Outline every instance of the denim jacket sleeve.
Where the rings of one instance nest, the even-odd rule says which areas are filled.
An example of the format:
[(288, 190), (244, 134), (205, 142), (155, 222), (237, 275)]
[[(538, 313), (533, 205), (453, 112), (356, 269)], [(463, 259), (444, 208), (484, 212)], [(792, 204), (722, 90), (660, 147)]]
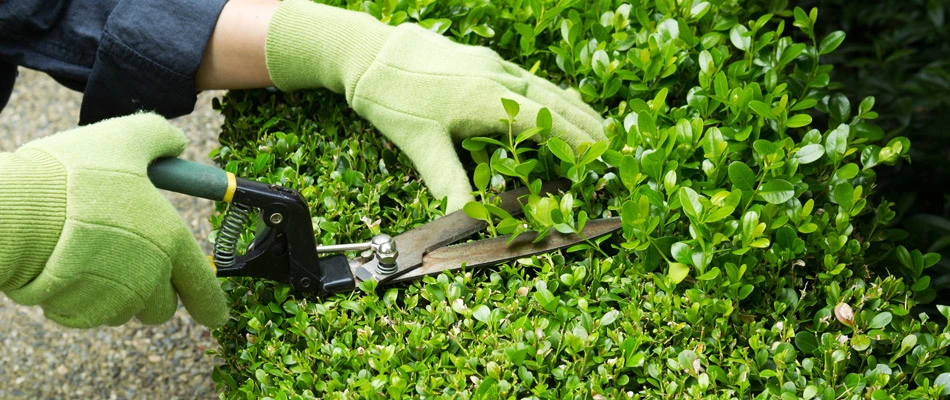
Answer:
[(154, 111), (171, 118), (189, 113), (193, 110), (197, 95), (195, 76), (207, 44), (225, 0), (19, 0), (0, 2), (0, 105), (4, 104), (9, 94), (9, 83), (17, 65), (45, 72), (66, 86), (84, 92), (79, 124), (88, 124), (104, 119), (133, 113), (141, 110)]

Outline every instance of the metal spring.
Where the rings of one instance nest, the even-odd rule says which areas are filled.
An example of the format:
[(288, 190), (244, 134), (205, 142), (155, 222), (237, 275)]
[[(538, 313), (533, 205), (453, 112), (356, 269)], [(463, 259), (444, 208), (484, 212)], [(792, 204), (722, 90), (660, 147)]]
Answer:
[(219, 228), (214, 247), (214, 263), (219, 268), (226, 268), (234, 265), (237, 257), (237, 246), (241, 235), (248, 220), (251, 208), (242, 204), (232, 203), (227, 211)]
[(378, 263), (376, 269), (377, 273), (381, 275), (389, 275), (394, 273), (398, 271), (398, 267), (395, 263), (388, 265), (382, 263)]

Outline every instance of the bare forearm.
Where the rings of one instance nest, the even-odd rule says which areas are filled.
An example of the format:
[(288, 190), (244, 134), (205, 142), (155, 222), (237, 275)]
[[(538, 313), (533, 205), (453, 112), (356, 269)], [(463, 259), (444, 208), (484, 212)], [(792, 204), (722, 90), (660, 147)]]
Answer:
[(269, 23), (280, 2), (276, 0), (230, 0), (222, 10), (212, 35), (205, 50), (203, 58), (196, 77), (197, 88), (201, 90), (216, 89), (242, 89), (268, 87), (273, 85), (266, 68), (265, 57), (265, 39)]

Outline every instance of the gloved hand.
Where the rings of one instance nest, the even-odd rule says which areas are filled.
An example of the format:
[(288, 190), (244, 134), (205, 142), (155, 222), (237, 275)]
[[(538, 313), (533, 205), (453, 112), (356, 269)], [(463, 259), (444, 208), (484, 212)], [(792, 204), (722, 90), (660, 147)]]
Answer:
[(444, 37), (413, 24), (392, 27), (379, 22), (367, 14), (312, 3), (305, 0), (286, 0), (278, 9), (270, 24), (266, 41), (266, 65), (272, 81), (282, 90), (322, 87), (344, 95), (353, 109), (376, 126), (382, 133), (410, 157), (435, 197), (448, 196), (448, 211), (455, 211), (472, 199), (470, 182), (455, 152), (453, 141), (469, 137), (507, 132), (507, 124), (498, 121), (505, 116), (500, 98), (510, 98), (520, 103), (522, 112), (514, 127), (516, 133), (534, 127), (537, 111), (545, 106), (552, 112), (554, 132), (572, 145), (606, 139), (603, 133), (602, 118), (576, 94), (562, 89), (505, 60), (488, 48), (457, 44)]
[(185, 136), (157, 115), (139, 114), (110, 120), (61, 133), (26, 144), (14, 153), (0, 153), (0, 289), (15, 302), (26, 305), (40, 305), (49, 319), (69, 327), (87, 328), (105, 324), (120, 325), (135, 317), (147, 324), (157, 324), (169, 320), (177, 309), (177, 295), (197, 322), (210, 326), (222, 325), (228, 318), (226, 298), (207, 259), (178, 213), (150, 182), (146, 174), (147, 165), (156, 158), (181, 154), (185, 144)]

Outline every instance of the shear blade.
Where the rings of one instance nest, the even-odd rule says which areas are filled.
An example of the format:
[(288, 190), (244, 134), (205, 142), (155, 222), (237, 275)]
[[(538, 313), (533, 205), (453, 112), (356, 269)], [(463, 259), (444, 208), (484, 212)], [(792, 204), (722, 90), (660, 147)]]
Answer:
[(519, 236), (510, 244), (506, 244), (509, 236), (499, 237), (439, 248), (423, 256), (423, 265), (388, 281), (398, 282), (416, 279), (426, 275), (438, 274), (444, 271), (466, 268), (476, 268), (495, 265), (514, 260), (564, 248), (592, 239), (617, 231), (622, 227), (620, 217), (590, 220), (582, 232), (583, 236), (554, 232), (535, 244), (536, 233), (527, 233)]
[[(427, 254), (445, 246), (463, 239), (486, 227), (485, 222), (473, 219), (460, 210), (449, 214), (394, 237), (399, 254), (396, 263), (398, 267), (396, 271), (390, 274), (381, 274), (376, 271), (376, 260), (364, 263), (352, 267), (354, 275), (361, 281), (375, 279), (381, 282), (404, 280), (398, 278), (424, 265), (423, 259)], [(524, 187), (500, 194), (501, 200), (501, 208), (515, 217), (523, 212), (521, 198), (529, 194), (528, 188)], [(563, 179), (545, 182), (540, 190), (541, 194), (552, 194), (569, 189), (571, 185), (570, 181)]]

